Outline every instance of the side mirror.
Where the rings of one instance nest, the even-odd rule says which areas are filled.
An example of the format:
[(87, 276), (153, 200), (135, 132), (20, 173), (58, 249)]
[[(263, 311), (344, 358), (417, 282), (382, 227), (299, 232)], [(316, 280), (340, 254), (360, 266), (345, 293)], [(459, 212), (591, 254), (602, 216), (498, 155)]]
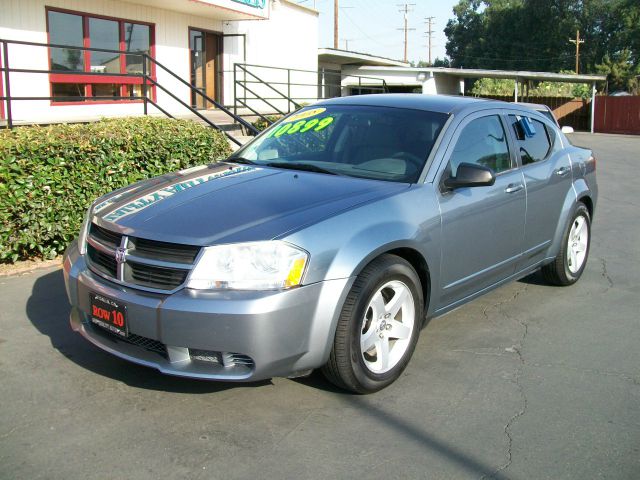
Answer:
[(573, 127), (569, 126), (562, 126), (561, 128), (561, 132), (564, 134), (569, 134), (574, 133), (574, 131)]
[(475, 164), (466, 163), (462, 163), (457, 167), (456, 176), (447, 178), (444, 182), (445, 188), (454, 189), (464, 187), (492, 186), (495, 182), (495, 173), (488, 167)]

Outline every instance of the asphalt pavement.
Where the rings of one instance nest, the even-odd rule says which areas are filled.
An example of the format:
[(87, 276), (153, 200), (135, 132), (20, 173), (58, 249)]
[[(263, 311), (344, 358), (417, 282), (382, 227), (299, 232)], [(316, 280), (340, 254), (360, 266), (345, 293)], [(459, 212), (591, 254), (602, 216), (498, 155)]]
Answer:
[(232, 479), (263, 478), (273, 479), (382, 478), (467, 479), (494, 478), (531, 479), (640, 479), (640, 191), (637, 178), (640, 161), (640, 137), (576, 134), (571, 137), (576, 144), (592, 147), (596, 153), (600, 196), (593, 225), (591, 253), (583, 278), (571, 288), (545, 286), (538, 273), (503, 287), (426, 325), (409, 368), (393, 386), (371, 396), (355, 396), (335, 390), (317, 373), (306, 379), (282, 379), (247, 385), (202, 382), (169, 377), (105, 354), (71, 331), (61, 269), (54, 268), (0, 279), (0, 479), (143, 479), (147, 478)]

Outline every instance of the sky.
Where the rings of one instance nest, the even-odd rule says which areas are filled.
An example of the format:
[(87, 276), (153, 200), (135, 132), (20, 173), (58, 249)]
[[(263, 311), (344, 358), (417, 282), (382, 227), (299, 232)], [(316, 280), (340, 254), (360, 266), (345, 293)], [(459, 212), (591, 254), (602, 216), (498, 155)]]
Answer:
[[(339, 48), (344, 49), (348, 39), (348, 50), (372, 54), (395, 59), (402, 60), (404, 52), (404, 33), (401, 29), (404, 24), (404, 13), (400, 11), (405, 2), (400, 0), (339, 0), (340, 11), (339, 16)], [(437, 57), (444, 58), (446, 39), (443, 31), (448, 21), (453, 15), (452, 8), (459, 0), (406, 0), (409, 5), (408, 27), (416, 29), (408, 32), (408, 61), (428, 60), (428, 53), (426, 32), (427, 28), (425, 18), (431, 16), (435, 17), (433, 21), (432, 60)], [(314, 8), (320, 12), (319, 27), (319, 47), (333, 47), (333, 16), (334, 0), (295, 0), (300, 4)]]

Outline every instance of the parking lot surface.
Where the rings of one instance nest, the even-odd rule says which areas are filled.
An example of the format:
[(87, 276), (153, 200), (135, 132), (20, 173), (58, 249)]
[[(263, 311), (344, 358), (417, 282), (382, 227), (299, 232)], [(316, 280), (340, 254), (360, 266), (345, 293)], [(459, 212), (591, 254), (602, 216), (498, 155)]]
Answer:
[(0, 479), (103, 479), (182, 478), (205, 479), (284, 478), (417, 478), (440, 479), (490, 478), (543, 479), (640, 479), (640, 188), (636, 179), (640, 157), (640, 137), (574, 134), (571, 141), (595, 149), (600, 195), (594, 222), (590, 259), (582, 279), (574, 287), (548, 287), (537, 274), (499, 289), (447, 315), (431, 321), (422, 332), (414, 357), (402, 377), (388, 389), (369, 396), (356, 396), (337, 391), (316, 374), (306, 379), (281, 379), (250, 385), (211, 383), (169, 377), (105, 354), (71, 331), (61, 269), (56, 268), (0, 279)]

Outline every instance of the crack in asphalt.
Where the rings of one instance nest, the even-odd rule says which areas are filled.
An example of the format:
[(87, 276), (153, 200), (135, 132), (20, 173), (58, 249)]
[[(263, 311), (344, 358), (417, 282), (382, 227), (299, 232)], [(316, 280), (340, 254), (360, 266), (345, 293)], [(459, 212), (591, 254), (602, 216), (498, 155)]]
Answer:
[(517, 388), (522, 400), (522, 405), (519, 411), (512, 415), (504, 427), (503, 431), (507, 441), (506, 461), (490, 474), (483, 475), (480, 480), (488, 478), (495, 478), (501, 472), (509, 468), (513, 461), (512, 446), (513, 448), (513, 438), (511, 434), (511, 430), (515, 422), (526, 413), (528, 405), (528, 401), (522, 385), (520, 379), (525, 364), (525, 360), (522, 352), (528, 333), (528, 324), (519, 318), (515, 319), (505, 312), (502, 307), (506, 304), (512, 302), (521, 294), (527, 290), (526, 284), (522, 289), (518, 290), (515, 294), (506, 300), (497, 303), (493, 306), (503, 315), (508, 319), (517, 321), (522, 328), (523, 332), (518, 344), (504, 350), (516, 354), (519, 361), (519, 365), (516, 371), (513, 381)]
[(614, 287), (614, 283), (607, 270), (607, 264), (605, 259), (604, 258), (600, 258), (600, 259), (602, 270), (601, 274), (603, 278), (607, 281), (608, 285), (607, 290), (606, 288), (605, 292)]
[(17, 430), (21, 426), (14, 426), (14, 427), (9, 430), (9, 431), (5, 433), (0, 435), (0, 439), (4, 440), (5, 439), (7, 438)]

